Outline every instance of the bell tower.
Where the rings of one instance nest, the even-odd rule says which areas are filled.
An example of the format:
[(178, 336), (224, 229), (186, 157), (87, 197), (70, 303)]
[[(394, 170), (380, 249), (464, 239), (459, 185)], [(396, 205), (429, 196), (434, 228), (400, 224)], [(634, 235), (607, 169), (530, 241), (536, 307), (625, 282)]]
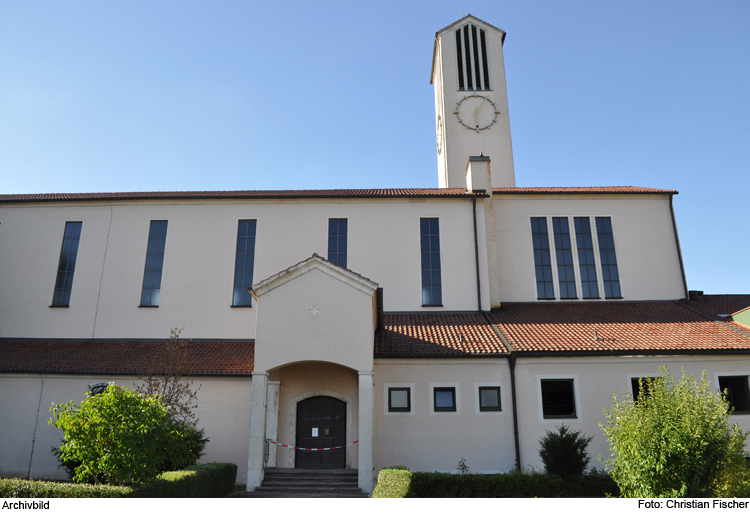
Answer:
[(439, 187), (466, 187), (466, 171), (469, 157), (484, 155), (491, 159), (491, 183), (493, 187), (515, 187), (515, 180), (503, 55), (505, 32), (471, 15), (467, 15), (436, 33), (432, 66), (431, 81), (435, 88), (436, 124)]

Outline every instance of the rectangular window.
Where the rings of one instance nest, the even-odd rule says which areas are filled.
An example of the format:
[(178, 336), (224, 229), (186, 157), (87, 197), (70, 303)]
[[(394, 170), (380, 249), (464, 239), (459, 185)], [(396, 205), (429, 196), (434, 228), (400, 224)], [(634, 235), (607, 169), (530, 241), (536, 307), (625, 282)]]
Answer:
[(254, 254), (256, 227), (256, 220), (239, 220), (238, 227), (237, 242), (232, 306), (251, 306), (252, 302), (252, 297), (248, 289), (253, 285)]
[(547, 221), (545, 217), (531, 218), (531, 225), (537, 288), (537, 295), (538, 299), (555, 299), (552, 272), (551, 260), (547, 227)]
[(347, 264), (347, 219), (329, 219), (328, 260), (334, 263), (346, 268)]
[(586, 299), (598, 299), (599, 295), (593, 242), (590, 225), (590, 221), (588, 217), (576, 217), (574, 220), (579, 268), (581, 280), (582, 297)]
[(395, 388), (388, 388), (388, 412), (411, 412), (410, 388), (406, 387), (397, 387)]
[(421, 245), (422, 294), (422, 306), (442, 306), (441, 281), (440, 256), (439, 235), (439, 220), (436, 218), (420, 218)]
[(455, 387), (437, 387), (433, 389), (434, 397), (434, 412), (456, 412), (456, 396)]
[(558, 419), (577, 418), (574, 391), (574, 379), (541, 379), (542, 409), (544, 419)]
[(69, 306), (77, 254), (82, 226), (82, 222), (66, 222), (54, 293), (52, 302), (52, 306), (57, 307), (67, 307)]
[(569, 229), (568, 217), (552, 217), (558, 275), (560, 294), (561, 299), (577, 299), (576, 288), (576, 280), (575, 276)]
[(478, 387), (479, 403), (479, 408), (481, 412), (501, 411), (500, 387)]
[(748, 388), (748, 376), (725, 376), (719, 378), (719, 386), (721, 391), (725, 396), (732, 408), (734, 414), (745, 414), (750, 413), (750, 396)]
[(601, 264), (605, 296), (605, 298), (620, 298), (621, 296), (618, 271), (616, 259), (611, 220), (609, 217), (596, 217), (596, 224)]
[(473, 24), (468, 24), (455, 31), (458, 75), (458, 91), (487, 91), (491, 90), (489, 76), (489, 67), (486, 31)]
[(150, 224), (147, 252), (141, 300), (141, 306), (148, 307), (158, 307), (159, 303), (163, 264), (168, 221), (164, 220), (153, 220)]
[(659, 378), (649, 377), (645, 377), (639, 378), (634, 376), (631, 380), (631, 385), (633, 396), (633, 400), (636, 401), (638, 400), (641, 390), (640, 384), (640, 380), (643, 380), (644, 393), (646, 397), (650, 394), (652, 381), (653, 382)]

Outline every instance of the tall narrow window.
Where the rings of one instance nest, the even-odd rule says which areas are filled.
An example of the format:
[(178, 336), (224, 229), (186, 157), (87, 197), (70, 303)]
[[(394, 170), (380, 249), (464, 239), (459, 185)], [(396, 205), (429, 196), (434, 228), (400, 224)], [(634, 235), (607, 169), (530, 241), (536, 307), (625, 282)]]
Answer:
[(533, 244), (535, 268), (537, 287), (537, 295), (538, 299), (555, 299), (552, 274), (552, 270), (547, 227), (547, 221), (545, 217), (540, 217), (536, 218), (531, 218), (532, 238)]
[(436, 218), (423, 218), (420, 220), (421, 240), (421, 258), (422, 280), (422, 302), (423, 306), (442, 306), (441, 283), (440, 256), (439, 237), (439, 220)]
[(329, 219), (329, 231), (328, 254), (328, 260), (343, 267), (347, 267), (347, 219)]
[(577, 299), (573, 259), (569, 229), (568, 217), (552, 217), (555, 245), (560, 293), (561, 299)]
[(66, 222), (58, 269), (53, 298), (52, 306), (57, 307), (67, 307), (69, 306), (77, 254), (82, 226), (82, 222)]
[(489, 78), (489, 66), (486, 31), (473, 24), (468, 24), (455, 31), (458, 75), (458, 89), (462, 91), (466, 90), (473, 91), (491, 90)]
[(599, 247), (605, 298), (620, 298), (621, 294), (619, 281), (619, 277), (614, 244), (611, 218), (607, 217), (596, 217), (596, 225)]
[(590, 225), (590, 221), (588, 217), (576, 217), (574, 220), (580, 274), (581, 278), (582, 297), (588, 299), (599, 298), (594, 251)]
[(252, 286), (253, 280), (255, 238), (256, 232), (256, 220), (240, 220), (238, 227), (233, 296), (233, 306), (251, 306), (252, 302), (252, 297), (248, 289)]
[(168, 221), (151, 221), (148, 240), (147, 253), (142, 292), (141, 302), (141, 306), (146, 307), (159, 307), (160, 290)]

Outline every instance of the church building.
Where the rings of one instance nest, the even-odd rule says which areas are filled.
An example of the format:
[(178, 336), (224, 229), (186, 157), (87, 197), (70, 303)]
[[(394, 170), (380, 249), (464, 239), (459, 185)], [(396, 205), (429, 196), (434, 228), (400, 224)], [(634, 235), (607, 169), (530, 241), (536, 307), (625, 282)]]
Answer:
[(197, 415), (210, 441), (201, 462), (234, 462), (239, 466), (237, 483), (255, 491), (269, 468), (356, 468), (360, 490), (371, 493), (380, 468), (403, 464), (413, 471), (455, 471), (461, 458), (475, 474), (541, 466), (538, 439), (561, 424), (593, 436), (591, 459), (610, 454), (599, 426), (616, 393), (637, 391), (639, 377), (657, 377), (661, 366), (699, 376), (705, 370), (712, 385), (727, 391), (736, 413), (730, 419), (750, 431), (750, 328), (746, 314), (750, 295), (711, 296), (688, 290), (673, 207), (676, 190), (636, 187), (517, 187), (515, 178), (503, 53), (506, 32), (469, 14), (435, 34), (431, 79), (435, 92), (438, 174), (435, 188), (0, 195), (0, 471), (0, 475), (62, 480), (66, 476), (49, 450), (60, 443), (63, 433), (47, 424), (51, 404), (83, 400), (92, 385), (112, 381), (132, 388), (146, 358), (167, 341), (171, 327), (184, 327), (195, 385), (200, 384)]

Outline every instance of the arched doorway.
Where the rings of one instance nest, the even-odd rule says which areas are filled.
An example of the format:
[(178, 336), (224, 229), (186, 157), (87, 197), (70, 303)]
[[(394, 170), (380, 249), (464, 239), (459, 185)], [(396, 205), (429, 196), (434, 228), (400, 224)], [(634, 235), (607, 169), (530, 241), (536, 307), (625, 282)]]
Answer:
[[(346, 445), (346, 403), (335, 398), (324, 396), (316, 396), (300, 401), (297, 405), (296, 446), (302, 448), (331, 448)], [(326, 451), (309, 451), (297, 450), (295, 464), (296, 468), (319, 469), (341, 469), (346, 467), (346, 452), (345, 448)]]

